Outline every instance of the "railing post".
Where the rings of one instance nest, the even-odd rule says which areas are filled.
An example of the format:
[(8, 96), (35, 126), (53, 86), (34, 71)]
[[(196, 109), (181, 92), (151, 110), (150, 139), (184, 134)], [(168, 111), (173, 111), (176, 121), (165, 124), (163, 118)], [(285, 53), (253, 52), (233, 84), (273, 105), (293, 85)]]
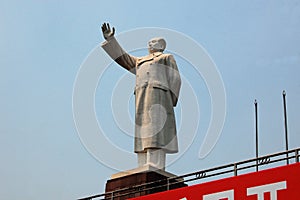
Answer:
[(114, 198), (114, 192), (112, 192), (111, 195), (111, 200), (115, 199)]
[(299, 152), (297, 148), (295, 151), (295, 160), (297, 164), (299, 161)]
[(234, 163), (234, 176), (237, 176), (237, 165), (238, 164)]
[(169, 178), (167, 178), (167, 192), (170, 188), (169, 184), (170, 184)]

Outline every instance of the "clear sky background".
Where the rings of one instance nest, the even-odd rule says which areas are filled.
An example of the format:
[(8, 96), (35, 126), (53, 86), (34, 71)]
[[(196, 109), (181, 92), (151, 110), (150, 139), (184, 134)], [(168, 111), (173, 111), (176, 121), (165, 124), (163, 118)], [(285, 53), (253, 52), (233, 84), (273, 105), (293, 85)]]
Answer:
[[(263, 155), (284, 150), (283, 110), (281, 93), (284, 88), (287, 92), (288, 117), (290, 148), (300, 147), (300, 125), (299, 121), (300, 111), (300, 4), (298, 0), (282, 1), (235, 0), (227, 1), (120, 1), (62, 1), (52, 0), (8, 1), (0, 0), (0, 6), (0, 106), (0, 155), (1, 159), (0, 170), (0, 198), (13, 200), (22, 199), (26, 200), (41, 199), (47, 200), (60, 199), (73, 199), (103, 192), (106, 180), (116, 171), (98, 162), (82, 145), (73, 121), (72, 104), (73, 85), (80, 66), (91, 51), (103, 41), (100, 27), (103, 22), (109, 22), (116, 27), (117, 34), (126, 31), (143, 27), (160, 27), (175, 30), (188, 35), (204, 47), (217, 65), (225, 86), (227, 99), (227, 112), (225, 124), (220, 138), (212, 152), (204, 159), (198, 159), (198, 152), (210, 120), (210, 96), (201, 77), (193, 77), (192, 69), (177, 57), (179, 69), (191, 82), (199, 98), (201, 116), (198, 133), (189, 150), (167, 170), (177, 174), (183, 174), (211, 167), (255, 157), (254, 116), (254, 98), (259, 101), (260, 134), (260, 154)], [(96, 107), (99, 118), (112, 115), (109, 106), (102, 112), (101, 99), (111, 96), (110, 91), (102, 91), (100, 86), (96, 94)], [(117, 145), (132, 152), (132, 139), (116, 141)], [(115, 70), (116, 78), (125, 75), (126, 71), (117, 66), (108, 69)], [(122, 134), (112, 121), (110, 130), (115, 134)], [(105, 84), (113, 85), (118, 78), (106, 79)], [(128, 106), (128, 102), (120, 100), (120, 105)], [(133, 99), (129, 103), (129, 109), (133, 109)]]

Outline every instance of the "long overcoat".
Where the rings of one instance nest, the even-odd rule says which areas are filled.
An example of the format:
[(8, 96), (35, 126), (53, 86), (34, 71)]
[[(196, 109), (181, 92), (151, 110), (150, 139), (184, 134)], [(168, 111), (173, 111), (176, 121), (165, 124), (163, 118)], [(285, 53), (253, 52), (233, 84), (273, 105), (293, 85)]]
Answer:
[(136, 75), (136, 82), (134, 91), (135, 97), (135, 153), (144, 152), (148, 148), (155, 148), (164, 149), (166, 153), (174, 153), (178, 152), (178, 145), (175, 118), (173, 107), (175, 107), (177, 103), (181, 84), (181, 81), (177, 66), (173, 56), (170, 54), (163, 54), (162, 52), (158, 52), (142, 57), (135, 57), (130, 55), (125, 52), (113, 36), (111, 39), (102, 43), (102, 47), (109, 55), (113, 59), (124, 68)]

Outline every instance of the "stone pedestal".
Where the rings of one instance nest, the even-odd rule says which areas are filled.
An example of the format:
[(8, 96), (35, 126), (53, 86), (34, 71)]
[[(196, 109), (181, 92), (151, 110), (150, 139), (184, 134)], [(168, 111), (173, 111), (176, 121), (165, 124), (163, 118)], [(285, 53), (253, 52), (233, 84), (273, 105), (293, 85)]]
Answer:
[[(145, 166), (140, 168), (139, 168), (122, 172), (112, 175), (111, 179), (106, 182), (106, 188), (105, 192), (111, 194), (107, 194), (105, 198), (108, 199), (119, 200), (123, 200), (135, 197), (151, 194), (168, 190), (167, 179), (172, 177), (176, 177), (175, 175), (155, 168), (151, 166)], [(183, 179), (171, 178), (170, 181), (169, 190), (184, 187), (188, 185), (182, 183)]]

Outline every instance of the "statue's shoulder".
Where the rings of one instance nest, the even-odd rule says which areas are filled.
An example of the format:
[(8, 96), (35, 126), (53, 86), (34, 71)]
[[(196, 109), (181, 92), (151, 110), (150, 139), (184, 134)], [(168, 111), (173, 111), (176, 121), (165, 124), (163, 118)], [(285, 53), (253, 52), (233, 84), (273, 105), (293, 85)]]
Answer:
[(158, 55), (157, 56), (161, 58), (167, 58), (165, 59), (169, 58), (173, 58), (173, 55), (168, 53), (161, 53)]
[(163, 59), (174, 59), (172, 54), (165, 53), (159, 52), (155, 52), (157, 53), (146, 55), (148, 56), (139, 57), (137, 61), (139, 63), (152, 60), (155, 59), (160, 59), (158, 60)]
[(167, 57), (172, 56), (174, 55), (167, 53), (163, 53), (162, 55)]
[(174, 56), (172, 54), (166, 53), (164, 53), (159, 56), (162, 58), (170, 60), (168, 59), (174, 59)]

